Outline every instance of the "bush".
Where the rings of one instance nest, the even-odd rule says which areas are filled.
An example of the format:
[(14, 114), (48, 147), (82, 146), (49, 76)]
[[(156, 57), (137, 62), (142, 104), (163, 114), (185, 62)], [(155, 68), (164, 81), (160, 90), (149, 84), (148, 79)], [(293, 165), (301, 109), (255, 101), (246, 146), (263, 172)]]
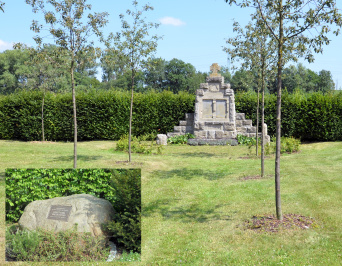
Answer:
[[(296, 139), (292, 137), (282, 137), (281, 140), (281, 154), (284, 153), (289, 153), (298, 152), (300, 147), (300, 140)], [(276, 141), (275, 137), (273, 137), (271, 142), (266, 144), (265, 147), (265, 153), (268, 155), (276, 152)]]
[(127, 174), (123, 175), (121, 173), (117, 173), (116, 177), (113, 181), (113, 186), (116, 188), (118, 200), (114, 206), (116, 213), (114, 219), (106, 225), (106, 227), (112, 235), (114, 239), (118, 244), (123, 245), (125, 249), (141, 253), (141, 169), (132, 169)]
[(109, 253), (109, 248), (103, 248), (103, 244), (106, 238), (94, 237), (89, 233), (80, 233), (75, 229), (56, 233), (39, 230), (35, 231), (21, 230), (14, 229), (14, 225), (12, 227), (6, 230), (6, 253), (7, 257), (20, 261), (86, 261), (107, 260)]
[(185, 135), (174, 136), (167, 139), (167, 143), (172, 144), (187, 144), (188, 139), (196, 138), (195, 137), (194, 135), (190, 133), (186, 133)]
[[(237, 136), (237, 140), (239, 144), (244, 145), (251, 146), (255, 146), (256, 144), (256, 138), (254, 137), (249, 137), (242, 135), (238, 134)], [(260, 145), (260, 138), (258, 138), (259, 142), (258, 142)]]
[[(162, 145), (158, 145), (154, 144), (154, 141), (146, 142), (148, 141), (141, 141), (150, 138), (150, 136), (149, 135), (145, 135), (143, 136), (138, 138), (134, 136), (131, 137), (131, 152), (136, 153), (148, 154), (152, 154), (154, 151), (158, 154), (162, 154)], [(125, 135), (120, 138), (121, 139), (117, 142), (115, 150), (118, 151), (123, 151), (128, 152), (129, 150), (129, 142), (128, 135)]]

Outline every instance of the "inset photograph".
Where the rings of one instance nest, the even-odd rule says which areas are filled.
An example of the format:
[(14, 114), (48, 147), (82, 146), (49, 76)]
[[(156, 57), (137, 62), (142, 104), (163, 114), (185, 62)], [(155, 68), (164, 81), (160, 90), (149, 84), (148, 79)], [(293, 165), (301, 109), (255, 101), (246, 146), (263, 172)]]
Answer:
[(60, 262), (65, 261), (81, 262), (140, 261), (141, 255), (141, 169), (6, 169), (6, 261)]

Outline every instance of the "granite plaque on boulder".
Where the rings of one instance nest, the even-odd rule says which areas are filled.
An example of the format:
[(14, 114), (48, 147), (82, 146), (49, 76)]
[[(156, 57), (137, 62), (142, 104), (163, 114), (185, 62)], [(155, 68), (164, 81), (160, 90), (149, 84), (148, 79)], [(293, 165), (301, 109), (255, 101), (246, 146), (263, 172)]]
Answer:
[(86, 194), (77, 194), (72, 196), (52, 198), (52, 199), (34, 201), (27, 205), (19, 221), (19, 227), (31, 230), (41, 229), (56, 232), (63, 231), (74, 228), (75, 224), (77, 224), (77, 232), (90, 232), (92, 236), (104, 236), (106, 233), (102, 230), (101, 225), (111, 220), (115, 212), (113, 206), (109, 201)]
[(67, 222), (71, 212), (72, 206), (55, 205), (51, 205), (49, 213), (47, 219), (58, 220), (65, 221)]

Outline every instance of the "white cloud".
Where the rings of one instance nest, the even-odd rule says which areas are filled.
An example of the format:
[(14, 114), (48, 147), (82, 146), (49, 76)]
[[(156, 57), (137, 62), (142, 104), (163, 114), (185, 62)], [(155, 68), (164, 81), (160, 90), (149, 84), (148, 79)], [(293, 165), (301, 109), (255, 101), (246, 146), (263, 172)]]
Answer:
[(171, 17), (164, 17), (160, 19), (161, 24), (165, 25), (180, 26), (187, 24), (179, 19)]
[(10, 43), (0, 40), (0, 52), (10, 49), (13, 49), (13, 43)]

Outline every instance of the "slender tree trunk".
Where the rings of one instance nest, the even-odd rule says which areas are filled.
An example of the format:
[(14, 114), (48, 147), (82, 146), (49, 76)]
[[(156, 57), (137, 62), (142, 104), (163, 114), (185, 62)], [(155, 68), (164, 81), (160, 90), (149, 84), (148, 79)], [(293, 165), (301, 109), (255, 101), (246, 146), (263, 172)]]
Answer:
[[(259, 126), (259, 107), (260, 109), (259, 104), (260, 104), (259, 101), (260, 88), (258, 86), (257, 93), (257, 111), (256, 116), (257, 114), (256, 130), (256, 156), (258, 156), (258, 136), (259, 130), (258, 132)], [(259, 84), (260, 86), (260, 83)]]
[(283, 32), (283, 10), (282, 12), (283, 7), (282, 0), (279, 3), (279, 9), (280, 13), (279, 22), (279, 29), (278, 52), (278, 61), (277, 84), (277, 109), (276, 118), (277, 116), (276, 125), (276, 147), (275, 170), (275, 177), (276, 211), (277, 219), (282, 221), (283, 217), (281, 207), (280, 183), (280, 161), (281, 139), (281, 101), (282, 71), (282, 63), (283, 45), (284, 41)]
[(41, 113), (42, 129), (42, 140), (44, 143), (45, 139), (44, 126), (44, 112), (45, 96), (45, 89), (43, 93), (42, 106)]
[(130, 110), (129, 127), (129, 162), (131, 162), (131, 141), (132, 125), (132, 121), (133, 105), (134, 87), (134, 81), (135, 73), (133, 69), (132, 68), (131, 85), (131, 97)]
[(265, 148), (264, 150), (265, 144), (265, 136), (264, 117), (264, 102), (265, 84), (265, 58), (263, 54), (262, 63), (262, 74), (261, 72), (262, 78), (262, 94), (261, 113), (261, 124), (262, 128), (261, 147), (261, 176), (263, 179), (264, 175), (264, 164)]
[(76, 106), (76, 101), (75, 92), (74, 73), (74, 56), (73, 54), (71, 65), (71, 74), (72, 92), (73, 109), (74, 133), (74, 168), (77, 168), (77, 125)]

